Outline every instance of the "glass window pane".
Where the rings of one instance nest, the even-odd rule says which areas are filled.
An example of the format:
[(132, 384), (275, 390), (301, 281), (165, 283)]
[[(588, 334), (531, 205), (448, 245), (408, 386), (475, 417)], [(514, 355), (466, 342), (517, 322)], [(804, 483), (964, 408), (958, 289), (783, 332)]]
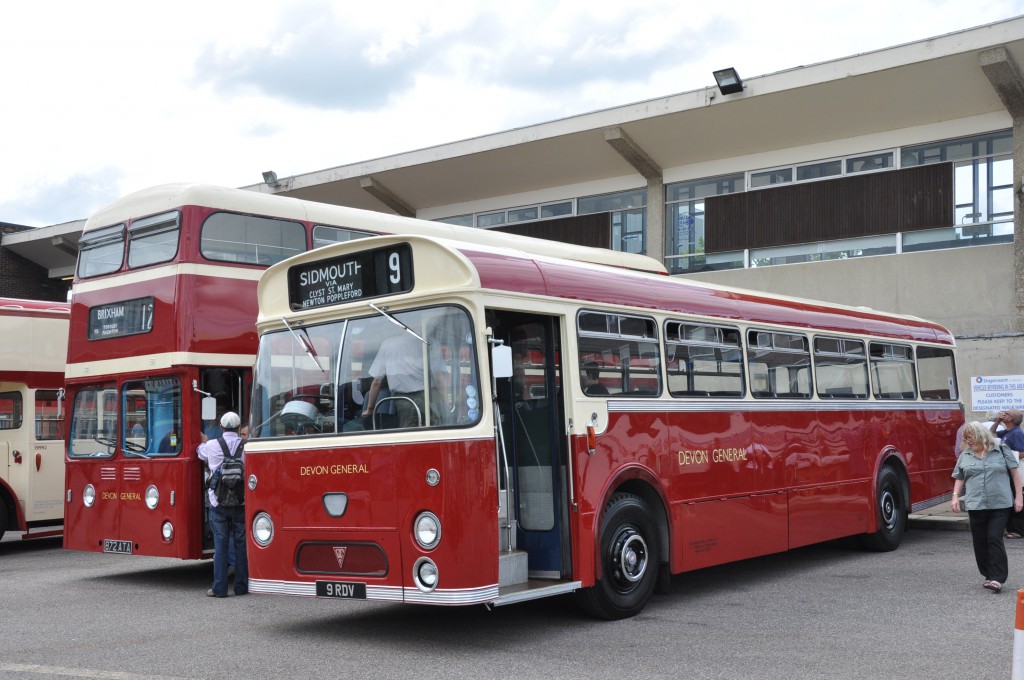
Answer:
[(313, 229), (313, 248), (315, 249), (340, 242), (346, 242), (376, 235), (368, 232), (336, 227), (321, 225), (316, 225)]
[(803, 165), (797, 167), (797, 181), (803, 181), (841, 175), (842, 173), (842, 161), (838, 159), (822, 162)]
[(450, 224), (458, 226), (473, 227), (474, 223), (473, 214), (469, 214), (467, 215), (456, 216), (437, 219), (436, 221), (442, 223)]
[(639, 189), (623, 192), (578, 198), (577, 214), (582, 215), (603, 212), (610, 212), (644, 207), (646, 203), (646, 189)]
[(909, 346), (880, 343), (870, 343), (871, 369), (874, 396), (878, 399), (914, 399), (916, 395), (913, 356)]
[(669, 393), (675, 397), (742, 397), (745, 392), (743, 381), (743, 361), (740, 346), (740, 333), (738, 329), (726, 327), (706, 326), (669, 320), (666, 324), (666, 366)]
[(129, 229), (130, 240), (128, 254), (128, 266), (133, 268), (171, 260), (177, 254), (180, 229), (180, 213), (176, 211), (134, 221)]
[(6, 430), (17, 429), (21, 427), (23, 416), (22, 395), (18, 392), (0, 392), (0, 430)]
[(534, 207), (515, 209), (508, 211), (508, 222), (512, 223), (513, 222), (530, 221), (538, 219), (538, 209), (535, 205)]
[(37, 390), (35, 398), (35, 435), (37, 440), (60, 440), (64, 438), (63, 417), (60, 412), (58, 394), (57, 390)]
[(745, 186), (744, 175), (742, 174), (727, 175), (670, 184), (665, 186), (666, 202), (670, 203), (705, 198), (709, 196), (719, 195), (743, 191)]
[(863, 342), (854, 339), (818, 337), (814, 342), (815, 351), (814, 355), (816, 390), (819, 397), (828, 399), (843, 398), (867, 398), (869, 391), (867, 360)]
[(500, 225), (505, 223), (505, 211), (476, 215), (476, 226), (482, 228)]
[(853, 157), (846, 160), (846, 172), (849, 174), (886, 169), (894, 167), (894, 153), (890, 152)]
[(953, 350), (921, 346), (917, 350), (917, 366), (920, 379), (921, 398), (925, 400), (957, 400), (957, 394)]
[(541, 206), (540, 218), (549, 218), (572, 215), (573, 205), (571, 201), (564, 201), (566, 202), (555, 203)]
[(750, 187), (755, 188), (791, 182), (793, 181), (793, 172), (792, 168), (782, 168), (768, 171), (752, 172), (750, 175)]
[(657, 328), (653, 319), (595, 312), (581, 312), (578, 317), (578, 335), (580, 378), (580, 387), (587, 396), (621, 395), (633, 397), (656, 396), (661, 393), (660, 374), (660, 351), (657, 341)]
[(77, 272), (79, 277), (84, 278), (114, 272), (121, 268), (124, 254), (125, 234), (124, 224), (93, 231), (83, 235), (80, 239)]
[(811, 394), (811, 378), (809, 345), (806, 337), (802, 335), (767, 331), (749, 330), (747, 338), (747, 359), (752, 396), (760, 398), (809, 398)]
[(177, 455), (181, 450), (181, 390), (177, 379), (163, 378), (138, 381), (126, 382), (123, 388), (123, 428), (121, 432), (124, 456), (140, 456), (144, 457)]
[(111, 387), (83, 389), (76, 393), (72, 409), (72, 419), (69, 446), (69, 455), (73, 457), (111, 457), (117, 445), (118, 427), (118, 406), (117, 389)]
[(201, 251), (203, 256), (212, 260), (269, 266), (306, 250), (306, 231), (301, 223), (270, 218), (226, 213), (216, 213), (207, 218), (202, 228)]

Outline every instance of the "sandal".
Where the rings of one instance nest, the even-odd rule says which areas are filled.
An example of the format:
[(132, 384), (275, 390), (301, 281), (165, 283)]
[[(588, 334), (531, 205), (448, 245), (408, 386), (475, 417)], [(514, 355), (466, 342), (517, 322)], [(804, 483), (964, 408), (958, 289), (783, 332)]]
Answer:
[(1006, 531), (1004, 534), (1004, 538), (1009, 539), (1018, 539), (1023, 538), (1021, 534), (1016, 532)]
[(1002, 585), (997, 581), (988, 581), (982, 585), (983, 587), (997, 593), (1001, 591)]

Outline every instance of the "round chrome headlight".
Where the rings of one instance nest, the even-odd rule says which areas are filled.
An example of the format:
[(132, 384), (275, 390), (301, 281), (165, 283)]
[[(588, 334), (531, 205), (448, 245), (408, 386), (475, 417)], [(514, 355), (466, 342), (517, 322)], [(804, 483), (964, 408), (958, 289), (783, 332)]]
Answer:
[(174, 533), (174, 529), (173, 524), (169, 521), (165, 521), (161, 528), (162, 537), (165, 542), (170, 542), (173, 538)]
[(262, 547), (266, 547), (272, 541), (274, 532), (273, 523), (269, 515), (265, 512), (260, 512), (254, 517), (252, 525), (252, 535), (255, 542)]
[(146, 489), (145, 496), (145, 503), (150, 510), (154, 510), (157, 506), (159, 502), (159, 492), (155, 485), (151, 485)]
[(413, 569), (413, 579), (418, 589), (424, 592), (431, 592), (436, 588), (438, 581), (438, 571), (437, 567), (429, 558), (421, 557), (415, 563)]
[(95, 501), (96, 497), (96, 493), (95, 489), (92, 484), (87, 484), (84, 489), (83, 494), (83, 502), (86, 507), (92, 507)]
[(430, 512), (422, 512), (416, 518), (414, 525), (414, 536), (417, 543), (423, 548), (429, 550), (437, 546), (441, 537), (441, 526), (438, 517)]
[(255, 475), (251, 474), (248, 478), (247, 483), (249, 489), (254, 491), (257, 486), (257, 479)]

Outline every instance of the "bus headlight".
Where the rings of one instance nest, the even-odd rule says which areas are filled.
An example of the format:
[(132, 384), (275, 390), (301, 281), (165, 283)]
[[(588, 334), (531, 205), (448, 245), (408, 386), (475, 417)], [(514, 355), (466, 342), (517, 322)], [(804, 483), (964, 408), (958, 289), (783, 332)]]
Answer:
[(165, 521), (162, 526), (161, 529), (162, 536), (164, 541), (169, 543), (173, 538), (174, 533), (174, 529), (173, 524), (169, 521)]
[(417, 543), (424, 549), (429, 550), (437, 546), (441, 537), (441, 526), (437, 516), (430, 512), (422, 512), (416, 518), (414, 525), (414, 537)]
[(257, 479), (255, 474), (251, 474), (248, 478), (247, 483), (249, 489), (254, 491), (257, 486)]
[(436, 588), (438, 581), (438, 570), (435, 564), (429, 558), (421, 557), (415, 563), (413, 569), (413, 579), (417, 587), (424, 592), (431, 592)]
[(92, 484), (87, 484), (84, 489), (83, 494), (83, 502), (86, 507), (92, 507), (94, 503), (96, 498), (96, 494), (95, 489)]
[(145, 503), (150, 510), (155, 510), (159, 502), (159, 491), (155, 485), (151, 485), (146, 489), (145, 496)]
[(272, 540), (274, 531), (273, 523), (269, 515), (265, 512), (260, 512), (254, 517), (252, 525), (252, 535), (254, 540), (259, 546), (264, 547), (268, 546)]

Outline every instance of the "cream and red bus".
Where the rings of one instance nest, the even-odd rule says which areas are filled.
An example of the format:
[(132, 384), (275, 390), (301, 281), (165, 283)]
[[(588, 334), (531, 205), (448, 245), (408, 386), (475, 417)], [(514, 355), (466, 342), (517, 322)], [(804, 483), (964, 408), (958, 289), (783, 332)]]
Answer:
[(215, 435), (220, 413), (231, 410), (247, 416), (252, 364), (256, 354), (256, 282), (267, 267), (290, 256), (329, 244), (384, 233), (423, 234), (497, 244), (515, 242), (536, 250), (615, 266), (664, 272), (664, 268), (641, 256), (538, 240), (221, 187), (185, 184), (154, 187), (125, 197), (92, 215), (83, 229), (73, 291), (66, 373), (68, 432), (65, 547), (78, 550), (194, 559), (212, 554), (212, 539), (204, 510), (204, 473), (194, 452), (202, 434)]
[(8, 298), (0, 298), (0, 405), (0, 455), (3, 461), (0, 468), (0, 538), (7, 531), (22, 532), (22, 539), (60, 534), (63, 520), (64, 464), (64, 443), (61, 400), (68, 335), (70, 306), (58, 303)]
[[(712, 285), (501, 247), (414, 236), (383, 236), (310, 251), (270, 267), (259, 281), (259, 349), (254, 370), (247, 458), (250, 592), (450, 605), (500, 605), (570, 592), (596, 617), (621, 618), (639, 613), (655, 590), (669, 588), (670, 575), (852, 535), (883, 552), (900, 546), (910, 511), (949, 499), (954, 458), (950, 444), (964, 416), (956, 391), (954, 339), (944, 327), (921, 319)], [(418, 382), (369, 399), (368, 383), (391, 374), (373, 363), (381, 346), (399, 336)], [(403, 401), (416, 411), (414, 420), (396, 421), (393, 408)]]

